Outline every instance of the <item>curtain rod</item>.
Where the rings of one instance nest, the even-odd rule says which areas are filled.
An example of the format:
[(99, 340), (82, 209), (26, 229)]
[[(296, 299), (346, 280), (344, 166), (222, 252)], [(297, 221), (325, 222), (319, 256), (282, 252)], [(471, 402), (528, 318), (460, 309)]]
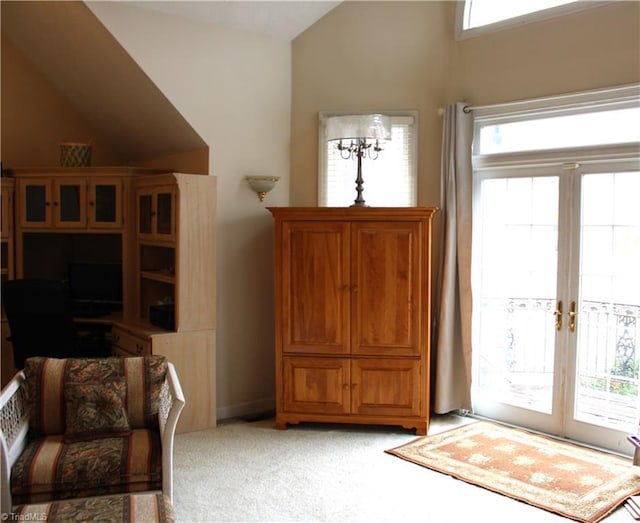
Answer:
[[(596, 101), (611, 101), (611, 95), (619, 101), (626, 99), (633, 99), (637, 98), (640, 87), (638, 83), (609, 88), (578, 92), (545, 97), (528, 100), (521, 100), (488, 105), (464, 105), (463, 110), (466, 114), (475, 111), (492, 110), (492, 111), (504, 108), (517, 109), (518, 107), (535, 108), (540, 104), (545, 104), (551, 102), (565, 101), (569, 105), (578, 105), (581, 103), (593, 103)], [(438, 114), (444, 115), (444, 109), (439, 107)]]

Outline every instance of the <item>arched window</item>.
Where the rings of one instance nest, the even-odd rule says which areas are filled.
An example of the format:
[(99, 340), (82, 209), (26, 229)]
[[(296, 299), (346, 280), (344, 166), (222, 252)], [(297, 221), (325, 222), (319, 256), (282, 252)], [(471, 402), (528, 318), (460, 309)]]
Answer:
[(584, 9), (606, 4), (606, 2), (585, 2), (570, 0), (466, 0), (458, 3), (456, 30), (456, 37), (460, 39), (472, 37), (481, 34), (518, 26), (531, 22), (552, 18)]

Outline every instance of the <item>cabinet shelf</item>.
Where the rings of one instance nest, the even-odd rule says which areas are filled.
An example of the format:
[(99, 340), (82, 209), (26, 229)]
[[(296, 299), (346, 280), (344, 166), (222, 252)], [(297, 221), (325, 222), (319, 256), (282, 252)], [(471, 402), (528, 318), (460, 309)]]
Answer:
[(174, 273), (168, 270), (158, 270), (154, 271), (141, 271), (141, 277), (147, 279), (161, 282), (171, 284), (175, 284), (175, 277)]

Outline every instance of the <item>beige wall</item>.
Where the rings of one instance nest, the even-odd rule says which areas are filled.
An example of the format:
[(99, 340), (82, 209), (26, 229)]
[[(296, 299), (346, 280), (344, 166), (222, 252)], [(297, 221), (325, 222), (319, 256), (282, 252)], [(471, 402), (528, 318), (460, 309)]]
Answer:
[(291, 198), (291, 205), (317, 206), (318, 111), (370, 111), (419, 110), (419, 205), (438, 205), (440, 188), (431, 175), (439, 169), (439, 153), (441, 137), (441, 119), (436, 113), (445, 101), (445, 79), (452, 43), (452, 24), (447, 2), (345, 2), (330, 12), (316, 24), (293, 41), (292, 50)]
[[(273, 253), (272, 218), (265, 205), (284, 206), (288, 204), (289, 139), (291, 82), (291, 59), (289, 42), (277, 40), (205, 24), (136, 8), (121, 2), (90, 2), (89, 7), (208, 145), (210, 173), (218, 177), (217, 228), (217, 392), (218, 418), (256, 412), (273, 408), (274, 383), (273, 310)], [(281, 181), (261, 204), (244, 179), (248, 175), (281, 176)]]
[(456, 2), (347, 2), (340, 5), (295, 40), (292, 49), (291, 205), (317, 205), (317, 116), (319, 111), (350, 111), (414, 109), (419, 111), (419, 205), (439, 205), (441, 119), (435, 111), (445, 103), (464, 100), (476, 105), (509, 101), (636, 82), (640, 81), (640, 2), (621, 2), (458, 42), (454, 38)]
[(452, 74), (447, 94), (447, 101), (468, 100), (477, 105), (482, 105), (640, 82), (640, 1), (622, 1), (541, 22), (528, 24), (518, 28), (460, 41), (453, 46), (452, 63)]
[(59, 145), (61, 141), (91, 141), (95, 144), (92, 151), (92, 165), (118, 165), (119, 159), (99, 130), (92, 128), (63, 95), (53, 88), (14, 45), (3, 35), (1, 41), (1, 71), (2, 85), (0, 102), (2, 110), (1, 125), (1, 155), (4, 168), (20, 168), (54, 166), (59, 165), (60, 157)]

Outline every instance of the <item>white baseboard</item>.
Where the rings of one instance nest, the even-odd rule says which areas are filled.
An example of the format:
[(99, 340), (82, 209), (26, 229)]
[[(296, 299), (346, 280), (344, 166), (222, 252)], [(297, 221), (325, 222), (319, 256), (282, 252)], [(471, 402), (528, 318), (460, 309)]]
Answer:
[(275, 409), (275, 398), (271, 397), (249, 402), (232, 405), (228, 406), (218, 407), (216, 411), (216, 416), (218, 420), (257, 414), (270, 411)]

